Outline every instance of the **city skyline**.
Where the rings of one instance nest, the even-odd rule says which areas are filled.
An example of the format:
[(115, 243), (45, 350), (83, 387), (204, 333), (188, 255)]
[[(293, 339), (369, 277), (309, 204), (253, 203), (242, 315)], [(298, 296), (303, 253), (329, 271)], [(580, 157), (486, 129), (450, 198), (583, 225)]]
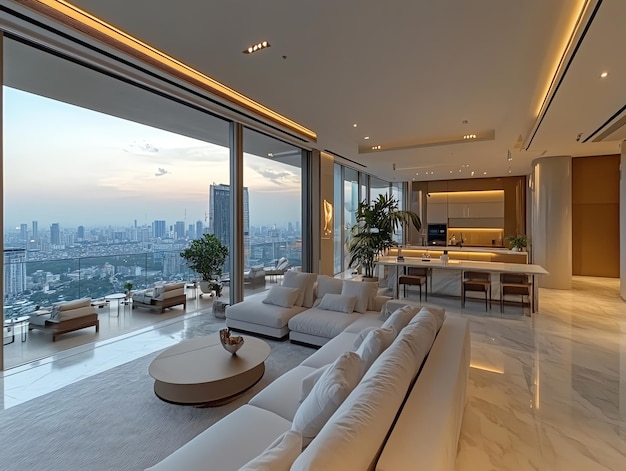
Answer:
[[(4, 133), (4, 227), (15, 227), (37, 220), (41, 229), (57, 222), (63, 226), (96, 225), (128, 226), (136, 220), (142, 225), (165, 218), (168, 223), (206, 221), (210, 184), (229, 184), (229, 149), (202, 141), (9, 88), (3, 86), (5, 106)], [(285, 226), (291, 221), (301, 221), (301, 169), (249, 154), (244, 154), (244, 183), (250, 191), (250, 223), (257, 226), (277, 224)]]

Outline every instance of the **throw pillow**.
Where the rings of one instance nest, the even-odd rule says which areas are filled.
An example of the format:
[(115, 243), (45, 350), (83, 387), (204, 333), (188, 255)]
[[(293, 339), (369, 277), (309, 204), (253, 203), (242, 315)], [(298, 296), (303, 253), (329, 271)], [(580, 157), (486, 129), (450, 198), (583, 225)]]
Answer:
[(297, 410), (292, 423), (292, 429), (302, 433), (304, 446), (308, 445), (318, 433), (358, 383), (361, 377), (361, 358), (354, 352), (346, 352), (339, 357), (321, 376), (309, 394)]
[(359, 347), (370, 332), (375, 330), (380, 327), (370, 326), (372, 327), (367, 327), (360, 331), (354, 341), (353, 346), (354, 349), (358, 349)]
[(347, 296), (336, 294), (325, 294), (317, 308), (321, 309), (346, 313), (351, 313), (355, 310), (355, 306), (357, 302), (357, 298), (353, 296)]
[(52, 308), (52, 310), (50, 316), (50, 320), (54, 320), (58, 319), (59, 313), (60, 315), (60, 310), (58, 305), (54, 305)]
[(301, 293), (301, 290), (297, 288), (290, 288), (278, 285), (274, 285), (269, 291), (266, 297), (262, 301), (263, 303), (289, 308), (293, 307)]
[(418, 311), (417, 307), (406, 305), (406, 306), (396, 309), (383, 324), (382, 327), (385, 328), (390, 326), (394, 327), (396, 332), (400, 332), (413, 318)]
[(239, 469), (239, 471), (289, 471), (293, 463), (300, 454), (302, 450), (302, 434), (293, 430), (289, 430), (281, 435), (262, 452), (262, 453)]
[(302, 386), (301, 395), (299, 401), (300, 403), (303, 402), (310, 393), (316, 383), (322, 375), (332, 364), (328, 364), (321, 367), (313, 371), (303, 378), (302, 382)]
[(356, 351), (356, 352), (362, 359), (361, 365), (363, 375), (386, 348), (387, 349), (393, 342), (396, 336), (397, 332), (393, 327), (388, 327), (386, 328), (379, 328), (371, 331), (367, 335)]
[[(429, 307), (424, 307), (420, 310), (418, 314), (424, 312), (429, 312), (434, 315), (437, 322), (437, 332), (439, 331), (445, 319), (445, 309), (428, 306)], [(409, 324), (413, 323), (417, 316), (415, 316), (409, 323)]]
[(325, 294), (341, 294), (343, 286), (343, 280), (338, 278), (334, 278), (327, 275), (318, 275), (317, 280), (317, 298), (319, 299), (323, 298)]
[(357, 300), (354, 310), (360, 313), (365, 313), (370, 305), (373, 305), (373, 299), (376, 295), (378, 287), (376, 283), (358, 281), (344, 280), (341, 295), (356, 296)]
[(369, 306), (368, 310), (373, 311), (381, 311), (389, 300), (394, 299), (390, 296), (376, 295), (373, 299), (373, 305)]
[(296, 302), (296, 305), (309, 308), (313, 306), (314, 299), (314, 285), (317, 278), (317, 274), (292, 271), (288, 271), (284, 273), (283, 286), (293, 288), (303, 289), (301, 294)]

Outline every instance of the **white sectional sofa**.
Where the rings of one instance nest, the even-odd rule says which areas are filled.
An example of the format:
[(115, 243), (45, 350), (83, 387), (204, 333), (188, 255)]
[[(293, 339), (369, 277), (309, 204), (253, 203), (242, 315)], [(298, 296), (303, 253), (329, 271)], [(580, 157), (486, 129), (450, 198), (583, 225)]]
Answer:
[[(323, 275), (290, 271), (285, 273), (282, 286), (273, 286), (269, 292), (258, 293), (248, 297), (242, 302), (226, 307), (226, 325), (232, 329), (259, 334), (275, 338), (282, 338), (288, 335), (291, 341), (317, 346), (321, 346), (355, 323), (350, 329), (359, 331), (369, 325), (374, 325), (383, 305), (391, 297), (378, 295), (378, 284), (338, 279)], [(282, 288), (289, 288), (294, 296), (299, 289), (299, 297), (288, 299), (288, 290)], [(266, 302), (276, 293), (274, 304)], [(356, 298), (354, 305), (350, 305), (350, 298)], [(343, 315), (337, 316), (340, 311)]]
[[(469, 328), (466, 319), (448, 316), (444, 319), (443, 311), (428, 312), (424, 309), (417, 314), (407, 308), (395, 312), (384, 322), (379, 319), (377, 323), (366, 315), (371, 332), (359, 330), (356, 321), (295, 368), (282, 375), (244, 405), (210, 427), (150, 470), (157, 471), (184, 469), (190, 471), (210, 469), (218, 471), (239, 470), (340, 470), (344, 471), (387, 470), (453, 470), (464, 405), (470, 354)], [(356, 384), (347, 386), (356, 370), (360, 378)], [(336, 401), (338, 389), (346, 392), (346, 397)], [(311, 390), (301, 403), (304, 390)], [(310, 385), (314, 376), (320, 376), (316, 383)], [(302, 444), (311, 440), (301, 452)]]

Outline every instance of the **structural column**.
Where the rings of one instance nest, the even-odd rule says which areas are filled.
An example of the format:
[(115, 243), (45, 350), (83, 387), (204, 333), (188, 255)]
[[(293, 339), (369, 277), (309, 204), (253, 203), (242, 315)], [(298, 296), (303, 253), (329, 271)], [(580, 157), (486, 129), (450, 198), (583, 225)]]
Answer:
[(531, 176), (532, 210), (532, 225), (531, 240), (533, 259), (533, 263), (543, 266), (550, 274), (539, 278), (541, 287), (561, 289), (571, 289), (572, 267), (572, 192), (571, 156), (556, 156), (533, 160), (533, 172)]

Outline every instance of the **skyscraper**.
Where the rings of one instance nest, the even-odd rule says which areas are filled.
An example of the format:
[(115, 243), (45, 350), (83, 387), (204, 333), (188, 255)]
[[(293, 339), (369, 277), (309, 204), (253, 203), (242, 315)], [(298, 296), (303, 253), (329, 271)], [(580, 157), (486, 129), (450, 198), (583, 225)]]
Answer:
[(60, 230), (59, 223), (53, 223), (51, 226), (50, 230), (51, 232), (51, 236), (50, 241), (51, 245), (61, 245)]
[(32, 239), (36, 241), (38, 240), (38, 221), (32, 221)]
[(196, 223), (195, 239), (196, 238), (201, 238), (204, 233), (204, 225), (202, 221), (200, 220), (199, 219)]
[[(221, 185), (211, 184), (209, 190), (209, 232), (213, 234), (226, 246), (230, 248), (230, 189), (229, 185)], [(243, 212), (244, 246), (244, 263), (248, 263), (250, 256), (249, 214), (249, 200), (248, 187), (243, 187)], [(228, 258), (225, 265), (225, 270), (228, 271)]]
[(185, 237), (185, 222), (183, 221), (176, 221), (174, 229), (175, 237), (177, 239), (184, 239)]
[(28, 228), (27, 224), (20, 224), (20, 241), (25, 243), (28, 242)]
[(5, 299), (12, 299), (22, 294), (26, 286), (26, 250), (19, 248), (8, 248), (4, 250), (4, 293)]
[(154, 238), (165, 238), (166, 232), (166, 221), (164, 220), (155, 220), (152, 225), (152, 233)]
[(85, 231), (84, 226), (80, 225), (82, 226), (78, 226), (77, 231), (77, 239), (82, 240), (85, 238)]

